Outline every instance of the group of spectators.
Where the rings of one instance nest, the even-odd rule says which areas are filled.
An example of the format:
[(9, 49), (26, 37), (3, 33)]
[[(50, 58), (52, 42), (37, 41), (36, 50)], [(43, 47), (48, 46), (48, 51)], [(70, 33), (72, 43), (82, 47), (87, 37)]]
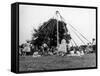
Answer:
[(56, 48), (55, 46), (47, 47), (49, 46), (45, 43), (44, 43), (40, 46), (35, 46), (33, 45), (29, 42), (28, 42), (20, 46), (19, 47), (19, 55), (22, 56), (31, 56), (29, 55), (36, 56), (42, 56), (55, 55), (61, 55), (59, 56), (69, 55), (67, 56), (72, 55), (72, 56), (75, 55), (82, 55), (91, 53), (95, 52), (96, 49), (94, 48), (96, 48), (95, 45), (91, 46), (92, 45), (77, 46), (73, 46), (69, 47), (67, 44), (66, 49), (67, 47), (66, 52), (60, 51), (58, 52), (57, 46)]

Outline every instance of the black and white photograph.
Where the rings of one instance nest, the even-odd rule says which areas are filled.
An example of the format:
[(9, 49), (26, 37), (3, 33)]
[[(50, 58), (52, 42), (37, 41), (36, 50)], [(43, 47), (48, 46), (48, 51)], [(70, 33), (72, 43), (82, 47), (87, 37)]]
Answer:
[(18, 55), (18, 64), (19, 72), (25, 72), (48, 71), (67, 70), (82, 69), (97, 68), (97, 42), (96, 25), (97, 27), (96, 18), (97, 15), (96, 10), (97, 10), (96, 7), (88, 7), (82, 6), (84, 7), (78, 6), (63, 6), (45, 5), (23, 4), (19, 4), (19, 22), (19, 39), (18, 44), (19, 42)]

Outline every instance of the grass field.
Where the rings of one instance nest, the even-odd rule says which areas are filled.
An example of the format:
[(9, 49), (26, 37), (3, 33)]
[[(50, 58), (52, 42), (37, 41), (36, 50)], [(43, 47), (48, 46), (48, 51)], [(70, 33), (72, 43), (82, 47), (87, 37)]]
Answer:
[(41, 70), (47, 70), (62, 69), (77, 68), (93, 67), (97, 66), (96, 65), (96, 58), (95, 54), (88, 54), (80, 57), (78, 56), (63, 56), (65, 57), (59, 56), (46, 56), (34, 58), (30, 56), (25, 57), (24, 55), (24, 57), (20, 57), (19, 60), (19, 71), (33, 71), (38, 70), (36, 71)]

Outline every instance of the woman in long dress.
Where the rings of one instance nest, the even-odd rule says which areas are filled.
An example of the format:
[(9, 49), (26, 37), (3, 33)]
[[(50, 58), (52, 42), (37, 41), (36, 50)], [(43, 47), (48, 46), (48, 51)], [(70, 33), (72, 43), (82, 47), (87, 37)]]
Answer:
[(67, 44), (65, 39), (62, 39), (61, 43), (58, 48), (58, 52), (60, 52), (62, 56), (66, 53), (67, 53)]

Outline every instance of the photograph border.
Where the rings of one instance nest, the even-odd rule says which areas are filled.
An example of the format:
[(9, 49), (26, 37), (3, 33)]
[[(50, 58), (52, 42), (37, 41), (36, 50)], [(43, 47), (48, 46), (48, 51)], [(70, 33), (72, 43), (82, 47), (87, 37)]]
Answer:
[[(90, 6), (83, 6), (69, 5), (54, 4), (48, 4), (38, 3), (34, 3), (20, 2), (16, 2), (12, 4), (11, 5), (11, 72), (18, 73), (27, 73), (42, 72), (49, 72), (53, 71), (51, 72), (56, 71), (61, 71), (76, 70), (91, 69), (97, 69), (98, 63), (97, 65), (98, 61), (97, 62), (98, 58), (97, 60), (98, 55), (98, 37), (97, 39), (98, 35), (98, 31), (97, 33), (98, 29), (97, 30), (98, 26), (98, 7)], [(96, 67), (92, 67), (78, 68), (64, 69), (54, 70), (50, 70), (36, 71), (19, 71), (19, 52), (18, 54), (19, 48), (19, 5), (31, 5), (35, 6), (33, 5), (38, 6), (44, 6), (59, 7), (63, 7), (78, 8), (91, 9), (95, 9), (96, 11)]]

